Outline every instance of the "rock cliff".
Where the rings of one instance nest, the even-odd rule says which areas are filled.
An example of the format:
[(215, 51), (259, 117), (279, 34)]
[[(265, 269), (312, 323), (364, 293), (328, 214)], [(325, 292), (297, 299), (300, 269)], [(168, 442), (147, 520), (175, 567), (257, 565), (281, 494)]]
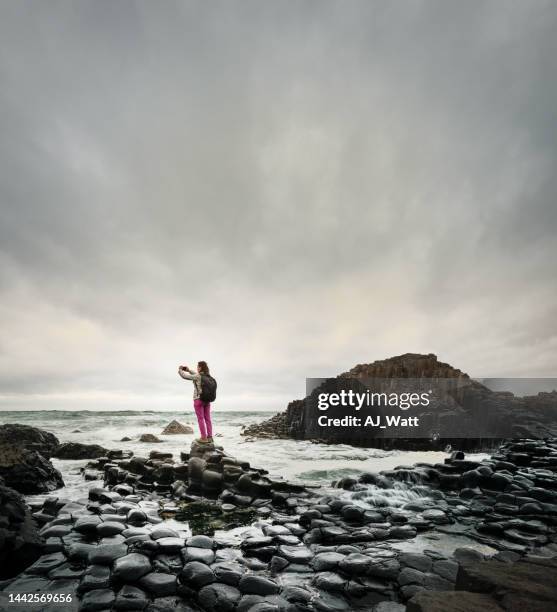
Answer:
[[(439, 436), (430, 436), (407, 438), (389, 436), (389, 430), (375, 431), (361, 427), (335, 427), (321, 426), (309, 408), (308, 398), (290, 402), (285, 411), (262, 423), (250, 426), (244, 432), (244, 436), (308, 439), (329, 443), (346, 443), (361, 447), (395, 448), (413, 450), (443, 448), (448, 444), (467, 450), (479, 449), (494, 446), (504, 439), (529, 437), (536, 438), (547, 438), (557, 435), (557, 391), (526, 397), (516, 397), (512, 393), (492, 391), (460, 370), (438, 360), (435, 354), (416, 354), (410, 353), (367, 364), (360, 364), (338, 375), (333, 381), (344, 379), (377, 381), (384, 388), (394, 379), (402, 380), (407, 379), (432, 381), (447, 392), (442, 404), (433, 402), (427, 409), (417, 408), (412, 414), (418, 416), (423, 423), (429, 424), (427, 431), (441, 432)], [(446, 397), (451, 398), (452, 404), (447, 407)], [(464, 439), (461, 432), (467, 432)]]

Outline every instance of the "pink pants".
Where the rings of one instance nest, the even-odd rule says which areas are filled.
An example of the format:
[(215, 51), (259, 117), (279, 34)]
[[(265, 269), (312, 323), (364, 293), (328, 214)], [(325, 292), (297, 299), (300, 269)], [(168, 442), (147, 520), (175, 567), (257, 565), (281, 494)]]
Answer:
[(212, 437), (212, 426), (210, 414), (211, 404), (208, 402), (204, 402), (199, 399), (195, 399), (193, 403), (198, 422), (200, 433), (202, 438)]

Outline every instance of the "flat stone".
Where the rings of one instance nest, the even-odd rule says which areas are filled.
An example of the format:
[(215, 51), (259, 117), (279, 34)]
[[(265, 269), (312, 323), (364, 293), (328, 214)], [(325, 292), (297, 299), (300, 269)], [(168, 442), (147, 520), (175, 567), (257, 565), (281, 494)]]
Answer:
[(117, 559), (126, 555), (128, 551), (128, 548), (126, 544), (104, 544), (98, 546), (89, 552), (88, 558), (89, 564), (110, 565)]
[(179, 552), (183, 548), (184, 544), (184, 539), (179, 537), (164, 537), (156, 540), (159, 546), (160, 553), (170, 553)]
[(248, 593), (262, 595), (271, 595), (277, 593), (279, 590), (279, 585), (275, 582), (263, 576), (253, 575), (244, 575), (239, 582), (239, 588), (242, 593)]
[(115, 578), (124, 582), (128, 582), (135, 581), (151, 571), (151, 564), (148, 558), (144, 555), (137, 553), (131, 553), (115, 560), (113, 573)]
[(161, 538), (167, 538), (169, 537), (178, 538), (179, 534), (173, 530), (163, 526), (159, 526), (154, 529), (150, 534), (152, 539), (157, 540)]
[(27, 574), (34, 575), (41, 575), (48, 574), (52, 570), (66, 562), (64, 554), (60, 552), (49, 554), (41, 557), (25, 570)]
[(407, 604), (406, 612), (465, 612), (476, 611), (481, 612), (502, 612), (503, 609), (488, 595), (470, 592), (432, 592), (424, 590), (414, 595)]
[(208, 564), (212, 564), (215, 558), (215, 554), (212, 549), (187, 546), (186, 548), (182, 549), (181, 554), (185, 564), (186, 563), (192, 561), (199, 561)]
[(81, 578), (85, 572), (85, 569), (80, 567), (78, 568), (72, 566), (68, 563), (63, 563), (63, 564), (48, 572), (49, 579), (54, 580), (73, 580)]
[(414, 584), (423, 585), (425, 581), (426, 577), (424, 573), (412, 568), (406, 567), (399, 573), (398, 578), (398, 583), (402, 586), (409, 584)]
[(176, 576), (169, 574), (152, 572), (142, 577), (139, 581), (139, 586), (149, 592), (153, 597), (160, 597), (172, 595), (176, 594), (177, 585)]
[(430, 570), (432, 566), (432, 559), (426, 555), (422, 554), (414, 553), (402, 553), (399, 557), (399, 561), (403, 566), (407, 566), (418, 570), (424, 572), (426, 572)]
[(89, 534), (96, 534), (96, 530), (98, 525), (102, 522), (99, 516), (95, 515), (86, 515), (78, 518), (74, 524), (74, 530), (80, 533)]
[(198, 599), (202, 607), (209, 612), (232, 612), (235, 608), (237, 603), (241, 597), (240, 591), (236, 588), (229, 585), (218, 583), (214, 583), (201, 588), (198, 594)]
[(105, 521), (97, 525), (96, 529), (97, 533), (100, 537), (113, 536), (121, 533), (125, 529), (125, 525), (120, 522), (112, 521)]
[(146, 593), (138, 587), (131, 585), (124, 585), (117, 595), (114, 607), (117, 610), (121, 610), (125, 611), (132, 610), (143, 610), (146, 606), (148, 602)]
[(290, 562), (297, 563), (309, 563), (314, 555), (312, 551), (308, 548), (304, 546), (289, 546), (283, 545), (278, 548), (278, 554), (286, 559)]
[(456, 562), (448, 560), (438, 560), (433, 563), (433, 571), (440, 576), (445, 579), (451, 582), (455, 582), (459, 566)]
[(353, 553), (348, 555), (340, 562), (338, 567), (341, 571), (350, 575), (365, 575), (372, 562), (372, 559), (369, 557), (360, 553)]
[(326, 591), (343, 591), (347, 581), (337, 574), (333, 572), (324, 572), (316, 575), (314, 579), (314, 583), (317, 587)]
[(87, 569), (79, 586), (79, 592), (81, 593), (95, 589), (107, 589), (110, 585), (110, 568), (103, 565), (90, 565)]
[(344, 555), (336, 552), (323, 552), (315, 555), (310, 563), (315, 571), (324, 571), (336, 568), (340, 562), (344, 559)]
[(94, 550), (97, 546), (96, 544), (91, 544), (79, 542), (75, 542), (70, 544), (67, 550), (68, 558), (73, 561), (87, 561), (89, 556), (90, 552)]
[(200, 548), (212, 549), (214, 546), (214, 540), (208, 536), (202, 535), (197, 535), (191, 537), (187, 539), (186, 544), (188, 546)]
[(81, 602), (80, 612), (95, 612), (107, 610), (110, 610), (115, 600), (115, 593), (110, 589), (97, 589), (86, 592)]
[(215, 576), (212, 570), (206, 564), (199, 561), (192, 561), (185, 564), (179, 576), (181, 583), (197, 589), (215, 581)]
[(225, 561), (225, 562), (216, 563), (211, 566), (212, 571), (213, 571), (218, 582), (220, 582), (234, 586), (238, 585), (242, 576), (246, 573), (246, 569), (238, 563)]

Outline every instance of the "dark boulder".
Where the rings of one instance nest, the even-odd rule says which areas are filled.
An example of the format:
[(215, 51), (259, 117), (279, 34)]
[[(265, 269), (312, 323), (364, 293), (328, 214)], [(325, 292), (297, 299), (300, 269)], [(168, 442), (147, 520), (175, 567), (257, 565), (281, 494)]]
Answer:
[(18, 445), (30, 451), (35, 451), (41, 454), (44, 458), (49, 459), (54, 451), (59, 445), (59, 440), (55, 435), (42, 429), (31, 426), (18, 424), (5, 424), (0, 426), (0, 448), (5, 442), (11, 446)]
[(8, 486), (23, 494), (36, 494), (49, 492), (64, 486), (63, 480), (59, 471), (55, 469), (51, 462), (36, 451), (27, 449), (15, 443), (8, 441), (0, 441), (0, 476)]
[(39, 558), (42, 552), (42, 539), (39, 535), (37, 528), (21, 495), (14, 490), (0, 485), (0, 579), (10, 578), (20, 573)]
[(67, 442), (59, 445), (53, 452), (52, 456), (61, 459), (73, 459), (77, 460), (82, 459), (95, 459), (107, 456), (108, 450), (97, 444), (84, 444), (73, 442)]

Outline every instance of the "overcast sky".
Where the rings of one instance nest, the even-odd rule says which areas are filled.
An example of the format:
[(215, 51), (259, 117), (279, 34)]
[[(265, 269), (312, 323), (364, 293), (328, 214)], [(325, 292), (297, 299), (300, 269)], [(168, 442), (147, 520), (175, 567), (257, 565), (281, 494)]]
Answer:
[(220, 384), (219, 407), (283, 409), (286, 401), (303, 395), (306, 376), (332, 376), (357, 364), (408, 352), (429, 352), (475, 376), (557, 376), (557, 3), (550, 1), (251, 2), (5, 1), (0, 3), (0, 407), (190, 408), (191, 385), (177, 377), (176, 365), (206, 358)]

